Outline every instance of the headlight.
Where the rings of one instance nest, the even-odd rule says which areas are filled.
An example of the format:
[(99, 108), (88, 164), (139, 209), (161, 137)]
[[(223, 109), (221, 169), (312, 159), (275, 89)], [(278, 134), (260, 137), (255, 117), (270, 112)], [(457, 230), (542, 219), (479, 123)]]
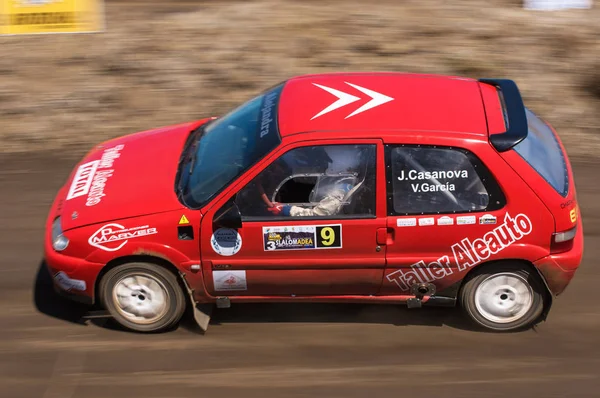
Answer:
[(57, 251), (63, 251), (68, 245), (69, 241), (63, 234), (60, 217), (57, 217), (54, 221), (52, 225), (52, 244), (53, 248)]

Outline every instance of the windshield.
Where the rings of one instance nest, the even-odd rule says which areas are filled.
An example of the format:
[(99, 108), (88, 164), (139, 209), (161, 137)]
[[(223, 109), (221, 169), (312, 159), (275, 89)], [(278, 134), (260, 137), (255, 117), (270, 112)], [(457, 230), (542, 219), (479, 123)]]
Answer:
[(283, 83), (243, 104), (226, 115), (209, 123), (199, 131), (198, 137), (193, 137), (183, 157), (183, 161), (180, 167), (178, 191), (183, 202), (189, 207), (198, 208), (204, 204), (236, 178), (277, 146), (281, 142), (277, 126), (277, 106)]

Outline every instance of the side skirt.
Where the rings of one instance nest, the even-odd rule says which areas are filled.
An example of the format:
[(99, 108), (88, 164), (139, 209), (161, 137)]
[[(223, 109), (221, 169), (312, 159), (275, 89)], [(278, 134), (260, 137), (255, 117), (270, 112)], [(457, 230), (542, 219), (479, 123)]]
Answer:
[[(443, 296), (423, 296), (422, 298), (412, 295), (374, 296), (346, 295), (341, 296), (221, 296), (217, 297), (217, 301), (236, 303), (282, 302), (302, 302), (325, 303), (361, 303), (384, 304), (408, 304), (416, 300), (420, 301), (418, 305), (409, 305), (411, 307), (420, 307), (420, 305), (453, 307), (456, 303), (456, 298)], [(225, 305), (219, 307), (224, 309)]]

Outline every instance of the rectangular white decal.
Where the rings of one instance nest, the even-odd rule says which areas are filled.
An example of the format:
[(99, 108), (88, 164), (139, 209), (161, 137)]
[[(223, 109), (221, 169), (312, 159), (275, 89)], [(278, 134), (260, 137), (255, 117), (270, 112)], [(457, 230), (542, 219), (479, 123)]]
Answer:
[(434, 219), (433, 217), (429, 217), (427, 218), (419, 218), (419, 226), (431, 226), (435, 224)]
[(232, 291), (247, 290), (246, 274), (246, 270), (230, 270), (226, 271), (213, 271), (213, 282), (215, 291)]
[(113, 174), (113, 166), (114, 160), (120, 157), (120, 152), (124, 147), (124, 145), (119, 145), (104, 150), (101, 159), (83, 164), (78, 167), (66, 199), (69, 200), (81, 196), (87, 195), (86, 206), (93, 206), (101, 202), (101, 198), (105, 196), (104, 189), (107, 181)]
[(452, 217), (446, 216), (444, 216), (437, 219), (437, 225), (454, 225), (454, 220)]
[(400, 218), (398, 219), (397, 220), (397, 226), (399, 227), (416, 226), (417, 224), (416, 218)]
[(479, 224), (496, 224), (497, 222), (497, 221), (496, 217), (490, 214), (485, 214), (479, 218)]
[(293, 226), (263, 227), (263, 242), (265, 251), (298, 250), (323, 249), (334, 248), (342, 248), (342, 227), (340, 223), (335, 225), (317, 225)]
[(476, 216), (472, 215), (474, 216), (460, 216), (456, 217), (456, 221), (457, 225), (463, 225), (472, 224), (476, 224)]
[(93, 177), (100, 162), (99, 160), (86, 163), (79, 166), (76, 172), (69, 190), (66, 200), (69, 200), (83, 195), (87, 195), (91, 186)]
[(523, 214), (519, 214), (513, 218), (507, 213), (504, 219), (504, 223), (486, 233), (483, 237), (472, 240), (465, 238), (451, 246), (453, 256), (452, 261), (449, 256), (443, 256), (428, 264), (422, 260), (411, 265), (409, 270), (397, 270), (385, 276), (389, 282), (396, 283), (401, 290), (408, 291), (413, 283), (427, 283), (444, 277), (453, 274), (454, 268), (461, 272), (478, 264), (513, 244), (532, 232), (533, 227), (529, 218)]

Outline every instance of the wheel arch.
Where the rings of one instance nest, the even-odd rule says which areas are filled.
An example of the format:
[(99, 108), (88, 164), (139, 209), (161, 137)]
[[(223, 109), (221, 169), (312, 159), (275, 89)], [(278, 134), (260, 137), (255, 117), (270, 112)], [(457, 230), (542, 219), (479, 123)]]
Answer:
[[(149, 255), (127, 255), (118, 257), (111, 260), (102, 268), (96, 279), (94, 288), (95, 292), (94, 297), (95, 302), (102, 304), (99, 287), (102, 279), (109, 271), (117, 267), (125, 264), (137, 262), (154, 264), (170, 271), (176, 278), (181, 288), (184, 295), (189, 299), (190, 289), (183, 275), (175, 265), (166, 259), (160, 257)], [(189, 300), (186, 300), (186, 305), (188, 305)]]
[(498, 259), (485, 262), (478, 265), (469, 270), (461, 280), (451, 287), (455, 298), (458, 302), (460, 297), (460, 293), (466, 282), (475, 276), (479, 272), (484, 269), (491, 268), (499, 264), (507, 264), (505, 263), (519, 264), (531, 271), (534, 274), (538, 276), (545, 288), (544, 297), (545, 298), (544, 303), (543, 318), (545, 321), (553, 303), (553, 294), (544, 276), (536, 266), (531, 262), (524, 259), (514, 258), (512, 259)]

